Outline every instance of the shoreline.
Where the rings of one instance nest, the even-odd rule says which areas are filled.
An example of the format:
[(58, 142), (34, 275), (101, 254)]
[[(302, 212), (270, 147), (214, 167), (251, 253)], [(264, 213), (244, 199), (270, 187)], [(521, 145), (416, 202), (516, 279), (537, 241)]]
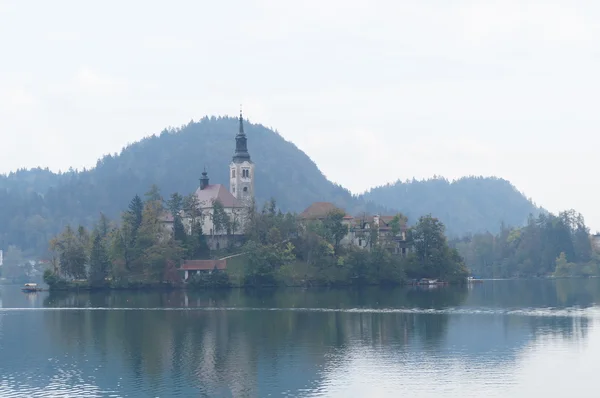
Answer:
[[(346, 284), (341, 284), (323, 285), (319, 284), (301, 285), (267, 285), (255, 286), (251, 285), (229, 286), (197, 286), (188, 283), (176, 284), (147, 284), (132, 286), (91, 286), (87, 285), (56, 287), (49, 287), (42, 291), (57, 292), (100, 291), (161, 291), (188, 290), (192, 291), (213, 290), (257, 289), (290, 288), (301, 288), (305, 289), (320, 288), (352, 288), (375, 287), (389, 288), (396, 287), (420, 287), (424, 288), (444, 286), (454, 286), (469, 285), (468, 281), (462, 282), (441, 282), (429, 284), (423, 283), (378, 284), (364, 284), (360, 285)], [(477, 280), (476, 284), (484, 281), (482, 280)]]

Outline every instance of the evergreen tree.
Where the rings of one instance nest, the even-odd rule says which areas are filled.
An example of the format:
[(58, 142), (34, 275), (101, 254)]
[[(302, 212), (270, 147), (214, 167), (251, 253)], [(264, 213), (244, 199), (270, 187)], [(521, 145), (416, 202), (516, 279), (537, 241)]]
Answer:
[(89, 261), (90, 271), (88, 280), (91, 286), (100, 286), (104, 285), (106, 277), (107, 277), (110, 269), (110, 263), (100, 232), (95, 232), (93, 238), (93, 242)]
[(136, 194), (131, 201), (127, 212), (126, 221), (130, 224), (131, 228), (132, 236), (134, 239), (140, 226), (142, 222), (142, 218), (143, 210), (144, 205), (140, 197)]

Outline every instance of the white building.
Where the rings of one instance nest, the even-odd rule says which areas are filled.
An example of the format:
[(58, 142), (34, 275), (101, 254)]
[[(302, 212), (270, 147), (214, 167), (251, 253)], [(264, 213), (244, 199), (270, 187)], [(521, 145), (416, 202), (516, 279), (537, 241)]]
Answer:
[[(247, 150), (247, 138), (244, 132), (242, 114), (240, 113), (238, 134), (236, 136), (236, 145), (230, 168), (230, 191), (222, 184), (210, 184), (209, 178), (205, 170), (200, 179), (200, 185), (194, 193), (198, 201), (202, 215), (201, 220), (203, 234), (209, 238), (209, 246), (213, 249), (217, 249), (228, 243), (227, 239), (232, 237), (240, 239), (244, 232), (248, 209), (254, 202), (254, 165)], [(229, 228), (216, 228), (215, 223), (215, 202), (219, 202), (228, 218), (229, 222)], [(171, 233), (173, 229), (173, 218), (171, 214), (165, 214), (160, 220)], [(182, 221), (188, 232), (191, 233), (192, 220), (188, 215), (182, 214)]]
[(230, 191), (237, 200), (243, 203), (247, 206), (252, 204), (254, 195), (254, 165), (247, 150), (247, 139), (243, 129), (243, 118), (240, 111), (239, 124), (239, 130), (236, 136), (236, 147), (234, 155), (230, 164)]

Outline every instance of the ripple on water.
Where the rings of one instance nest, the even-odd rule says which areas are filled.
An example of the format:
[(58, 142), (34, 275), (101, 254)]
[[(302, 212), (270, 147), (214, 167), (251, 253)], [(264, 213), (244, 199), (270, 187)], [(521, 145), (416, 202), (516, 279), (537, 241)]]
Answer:
[(118, 308), (100, 307), (65, 307), (47, 308), (0, 308), (0, 327), (2, 313), (26, 311), (147, 311), (272, 311), (321, 312), (362, 313), (379, 313), (434, 314), (457, 315), (503, 315), (545, 317), (583, 317), (595, 319), (600, 319), (600, 307), (594, 307), (582, 308), (578, 307), (560, 308), (551, 307), (506, 309), (502, 308), (458, 308), (430, 309), (420, 308), (316, 308), (294, 307), (283, 308), (241, 307), (160, 307), (137, 308), (123, 307)]

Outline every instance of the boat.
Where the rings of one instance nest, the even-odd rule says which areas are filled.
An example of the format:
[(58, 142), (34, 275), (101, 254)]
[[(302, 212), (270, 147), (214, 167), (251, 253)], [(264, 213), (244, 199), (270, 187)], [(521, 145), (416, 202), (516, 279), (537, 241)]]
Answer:
[(470, 276), (467, 278), (467, 282), (470, 283), (482, 283), (483, 281), (484, 280), (478, 279), (473, 278), (475, 277)]
[(417, 285), (426, 285), (430, 286), (445, 285), (448, 283), (443, 281), (439, 281), (436, 279), (431, 279), (423, 278), (417, 282)]
[(35, 283), (27, 283), (23, 286), (22, 291), (25, 292), (36, 292), (44, 290)]

